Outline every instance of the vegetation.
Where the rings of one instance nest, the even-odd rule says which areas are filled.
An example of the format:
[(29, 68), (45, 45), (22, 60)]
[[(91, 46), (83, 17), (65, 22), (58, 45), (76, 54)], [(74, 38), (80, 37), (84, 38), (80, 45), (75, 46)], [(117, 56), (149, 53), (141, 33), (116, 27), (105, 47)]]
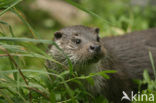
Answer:
[[(84, 88), (79, 80), (81, 79), (89, 81), (92, 85), (94, 82), (91, 78), (96, 75), (100, 75), (109, 80), (107, 73), (115, 73), (115, 71), (105, 71), (98, 73), (92, 74), (85, 76), (78, 77), (76, 73), (72, 71), (72, 65), (69, 59), (69, 65), (63, 68), (69, 68), (60, 74), (53, 71), (49, 71), (45, 64), (45, 60), (49, 60), (57, 63), (63, 65), (47, 55), (46, 51), (49, 45), (54, 44), (52, 45), (58, 46), (51, 40), (53, 36), (52, 34), (57, 30), (65, 26), (55, 18), (45, 11), (40, 9), (34, 9), (30, 8), (35, 0), (0, 0), (0, 103), (30, 103), (28, 102), (37, 103), (78, 103), (78, 101), (85, 101), (85, 103), (89, 103), (88, 96), (92, 98), (96, 103), (108, 103), (107, 99), (103, 97), (95, 98), (90, 95)], [(101, 31), (100, 37), (106, 36), (119, 35), (136, 30), (141, 30), (149, 28), (156, 27), (156, 6), (138, 6), (130, 5), (129, 0), (74, 0), (78, 2), (75, 2), (72, 0), (65, 0), (63, 1), (73, 6), (82, 11), (88, 15), (86, 20), (80, 23), (84, 25), (95, 26), (100, 27)], [(146, 70), (144, 73), (144, 80), (137, 82), (141, 84), (144, 83), (148, 83), (148, 89), (140, 92), (147, 93), (154, 93), (156, 97), (156, 81), (150, 79)], [(68, 84), (70, 82), (77, 83), (81, 87), (76, 89), (72, 89)], [(151, 64), (153, 67), (153, 71), (156, 72), (156, 68), (155, 68), (151, 53), (149, 51), (149, 56), (151, 60)], [(12, 21), (6, 18), (8, 14)], [(70, 79), (66, 79), (66, 76), (72, 77)]]

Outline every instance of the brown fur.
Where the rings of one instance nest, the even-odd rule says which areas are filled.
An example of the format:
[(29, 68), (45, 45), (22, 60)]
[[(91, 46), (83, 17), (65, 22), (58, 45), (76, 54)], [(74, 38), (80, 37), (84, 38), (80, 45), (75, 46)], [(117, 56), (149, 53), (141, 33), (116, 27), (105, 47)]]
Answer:
[[(107, 37), (103, 38), (99, 43), (97, 39), (99, 30), (98, 28), (93, 28), (82, 26), (72, 26), (70, 27), (64, 28), (59, 31), (55, 33), (55, 37), (54, 41), (58, 44), (60, 48), (64, 50), (64, 52), (68, 55), (72, 62), (74, 66), (74, 68), (78, 73), (80, 75), (86, 75), (93, 72), (93, 73), (98, 72), (105, 70), (117, 70), (117, 73), (113, 74), (110, 75), (111, 78), (107, 80), (99, 76), (94, 77), (95, 84), (93, 86), (86, 84), (85, 84), (88, 91), (89, 91), (94, 95), (98, 96), (99, 95), (103, 95), (107, 97), (110, 101), (114, 101), (114, 103), (121, 103), (122, 91), (127, 91), (125, 92), (129, 94), (129, 92), (133, 90), (133, 91), (137, 90), (137, 85), (132, 81), (135, 79), (142, 79), (143, 77), (142, 75), (145, 68), (149, 71), (151, 78), (155, 79), (154, 78), (154, 77), (148, 53), (150, 49), (151, 53), (152, 52), (155, 63), (156, 65), (156, 29), (151, 29), (144, 31), (130, 33), (123, 36), (111, 37)], [(53, 55), (54, 58), (60, 62), (65, 64), (66, 65), (68, 63), (66, 59), (62, 54), (55, 46), (51, 46), (51, 47), (49, 51), (49, 55)], [(101, 47), (100, 51), (97, 53), (90, 52), (90, 46), (93, 45), (100, 45)], [(58, 71), (62, 71), (61, 68), (57, 67), (54, 63), (50, 62), (48, 62), (49, 68), (52, 68), (57, 70)], [(79, 38), (82, 42), (78, 45), (74, 44), (73, 42), (74, 38)]]
[(114, 57), (116, 57), (118, 61), (119, 61), (125, 66), (124, 71), (128, 71), (127, 72), (130, 76), (133, 79), (137, 78), (138, 79), (142, 79), (142, 76), (144, 69), (147, 69), (153, 79), (154, 79), (154, 77), (151, 62), (149, 58), (149, 52), (150, 50), (152, 54), (156, 65), (156, 28), (155, 28), (153, 29), (152, 29), (141, 31), (131, 33), (123, 35), (124, 36), (111, 37), (107, 37), (102, 39), (104, 47), (107, 49), (107, 52), (111, 51), (112, 52), (113, 52)]

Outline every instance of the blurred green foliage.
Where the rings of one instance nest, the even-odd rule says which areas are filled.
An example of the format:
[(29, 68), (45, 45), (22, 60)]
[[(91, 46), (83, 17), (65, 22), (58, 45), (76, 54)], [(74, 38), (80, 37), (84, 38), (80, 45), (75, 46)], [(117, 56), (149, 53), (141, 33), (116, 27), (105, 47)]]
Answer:
[[(149, 28), (155, 27), (156, 25), (156, 19), (155, 21), (156, 15), (156, 6), (154, 6), (148, 5), (144, 7), (133, 5), (129, 2), (129, 0), (85, 0), (79, 0), (78, 6), (79, 5), (81, 6), (79, 7), (85, 8), (85, 9), (93, 12), (99, 15), (104, 21), (103, 21), (95, 16), (91, 16), (82, 24), (87, 25), (96, 26), (101, 28), (101, 36), (105, 36), (122, 34), (127, 32), (131, 32), (137, 30), (143, 30)], [(63, 25), (56, 20), (45, 11), (40, 9), (34, 10), (29, 10), (27, 9), (34, 0), (33, 1), (29, 0), (25, 0), (27, 1), (23, 1), (18, 7), (24, 14), (27, 18), (28, 22), (34, 27), (36, 31), (37, 31), (41, 34), (42, 38), (44, 34), (44, 36), (47, 40), (53, 33), (54, 32), (60, 28), (61, 28), (65, 25)], [(106, 21), (108, 22), (103, 22)]]
[[(64, 77), (68, 75), (72, 76), (68, 70), (62, 74), (48, 73), (44, 64), (46, 59), (57, 62), (51, 58), (49, 58), (45, 51), (47, 50), (48, 46), (47, 44), (52, 44), (53, 33), (64, 26), (64, 25), (54, 17), (50, 15), (47, 11), (40, 9), (31, 9), (30, 6), (37, 0), (0, 0), (0, 37), (7, 37), (0, 40), (0, 90), (0, 103), (27, 103), (32, 98), (32, 103), (54, 103), (57, 101), (58, 103), (75, 102), (75, 103), (79, 100), (85, 101), (89, 103), (87, 100), (88, 95), (91, 96), (84, 89), (83, 87), (73, 90), (68, 86), (64, 79)], [(96, 26), (101, 29), (101, 37), (106, 36), (119, 35), (137, 30), (143, 30), (149, 28), (156, 27), (156, 6), (148, 5), (144, 7), (130, 4), (129, 0), (75, 0), (76, 2), (71, 1), (73, 0), (64, 0), (64, 2), (68, 2), (71, 6), (72, 5), (88, 14), (90, 16), (80, 25)], [(155, 81), (148, 79), (148, 73), (144, 72), (144, 81), (140, 81), (143, 83), (149, 83), (149, 88), (143, 92), (155, 92)], [(86, 79), (92, 82), (92, 78), (93, 74), (88, 75), (90, 76), (84, 77), (86, 76), (78, 77), (73, 77), (74, 82), (82, 85), (77, 79)], [(97, 103), (109, 103), (104, 97), (94, 98)], [(24, 73), (25, 77), (24, 78), (29, 82), (28, 86), (25, 82), (19, 71), (20, 70)], [(10, 21), (5, 16), (8, 12), (13, 14)], [(51, 75), (58, 77), (57, 81), (49, 78)], [(15, 56), (9, 57), (7, 52)], [(16, 37), (24, 37), (24, 39), (18, 38)], [(98, 74), (93, 75), (100, 75), (100, 73), (96, 73)], [(29, 86), (34, 88), (27, 88)], [(33, 39), (27, 39), (31, 37)], [(44, 40), (48, 38), (48, 41)], [(13, 23), (10, 22), (14, 21)]]

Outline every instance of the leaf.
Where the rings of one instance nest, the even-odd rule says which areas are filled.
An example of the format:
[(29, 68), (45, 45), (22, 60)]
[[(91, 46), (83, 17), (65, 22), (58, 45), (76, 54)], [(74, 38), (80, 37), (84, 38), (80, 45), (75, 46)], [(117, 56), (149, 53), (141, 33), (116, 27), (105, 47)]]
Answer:
[(105, 73), (116, 73), (118, 71), (114, 70), (108, 70), (104, 71), (101, 72)]
[(100, 72), (97, 73), (107, 79), (111, 79), (110, 78), (107, 74), (108, 73), (116, 73), (118, 71), (112, 70), (109, 70)]
[(94, 79), (91, 77), (90, 77), (86, 79), (91, 85), (94, 85)]
[(145, 83), (149, 83), (150, 81), (150, 77), (147, 70), (144, 70), (143, 77), (144, 77), (144, 81)]
[(107, 79), (110, 79), (110, 77), (106, 74), (102, 72), (98, 74), (100, 74), (100, 75)]

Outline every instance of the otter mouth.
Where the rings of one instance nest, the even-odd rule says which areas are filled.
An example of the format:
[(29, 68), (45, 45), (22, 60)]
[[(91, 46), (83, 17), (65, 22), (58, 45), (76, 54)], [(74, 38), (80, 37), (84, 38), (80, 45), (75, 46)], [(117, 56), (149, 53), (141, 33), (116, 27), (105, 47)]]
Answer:
[(86, 62), (91, 63), (97, 63), (100, 59), (97, 57), (92, 58), (94, 59), (90, 59)]
[(87, 59), (87, 63), (96, 63), (104, 56), (100, 54), (94, 54), (93, 57), (88, 60)]
[(87, 50), (87, 51), (82, 52), (83, 50), (80, 52), (73, 52), (73, 50), (71, 54), (71, 51), (68, 55), (71, 61), (74, 65), (79, 65), (88, 64), (100, 62), (98, 61), (100, 60), (105, 56), (105, 52), (103, 49), (99, 51), (93, 51), (91, 52)]

